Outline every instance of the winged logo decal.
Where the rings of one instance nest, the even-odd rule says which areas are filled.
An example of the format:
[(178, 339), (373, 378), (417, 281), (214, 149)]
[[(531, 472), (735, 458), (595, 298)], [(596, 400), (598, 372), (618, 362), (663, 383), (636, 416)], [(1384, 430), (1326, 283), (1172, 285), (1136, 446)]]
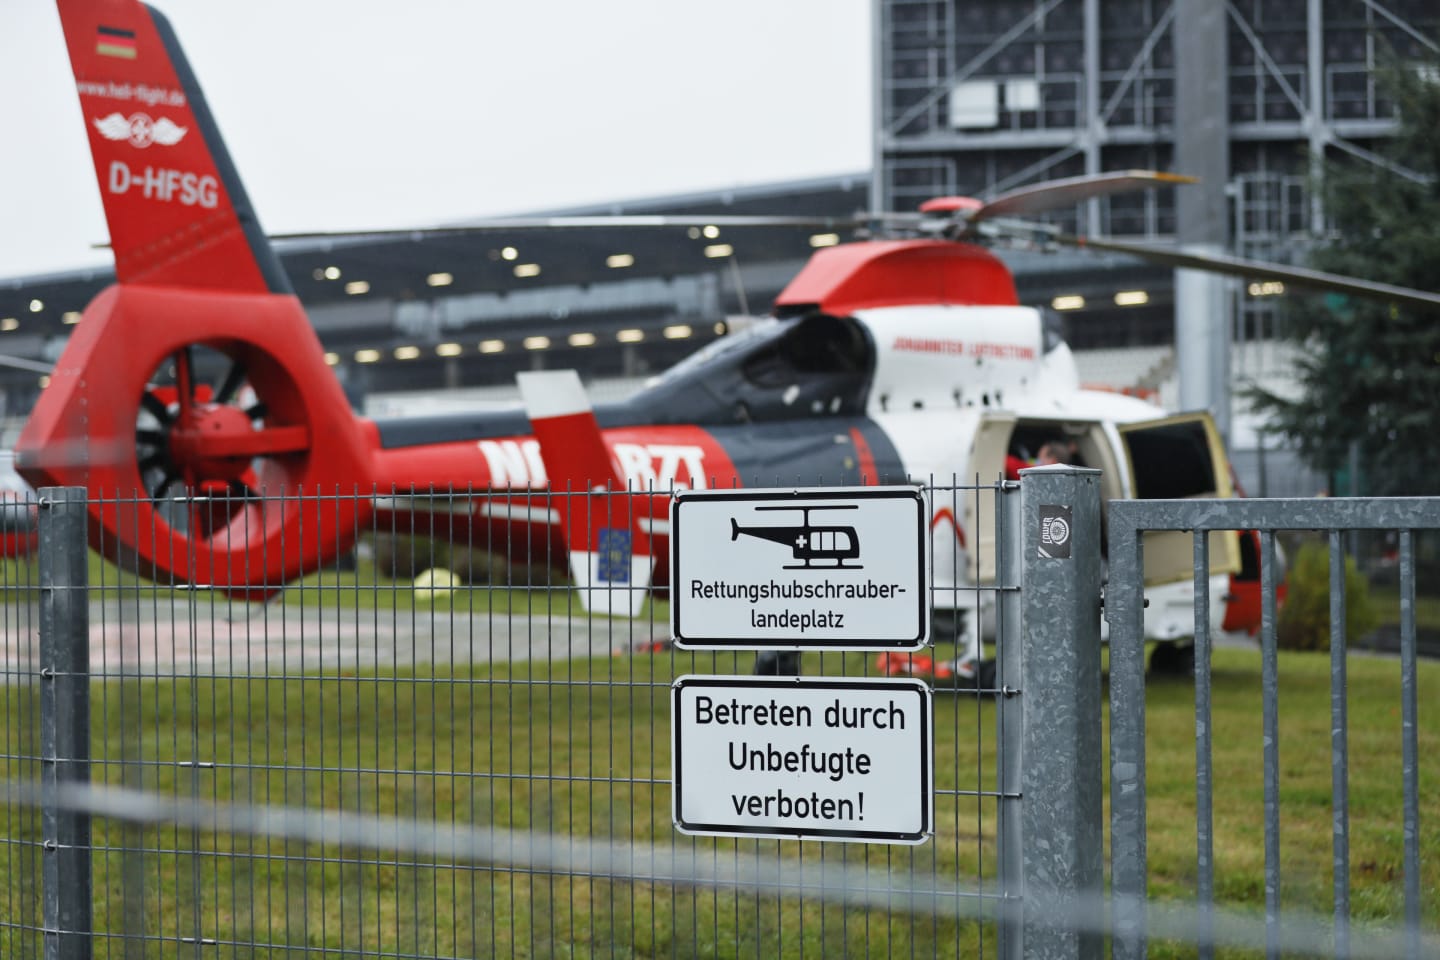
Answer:
[(189, 128), (180, 126), (165, 116), (157, 120), (144, 113), (136, 113), (127, 118), (119, 112), (114, 112), (102, 118), (97, 118), (92, 121), (98, 132), (108, 140), (117, 141), (125, 140), (137, 148), (145, 148), (155, 143), (165, 146), (174, 145), (186, 136)]

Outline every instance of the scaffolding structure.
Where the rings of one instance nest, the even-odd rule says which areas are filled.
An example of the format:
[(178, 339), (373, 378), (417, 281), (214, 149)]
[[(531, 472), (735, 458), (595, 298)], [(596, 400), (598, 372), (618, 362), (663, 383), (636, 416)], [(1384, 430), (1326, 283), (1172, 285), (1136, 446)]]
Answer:
[[(1129, 168), (1169, 169), (1209, 178), (1200, 204), (1219, 225), (1186, 232), (1183, 201), (1170, 190), (1089, 200), (1049, 218), (1072, 231), (1219, 245), (1241, 256), (1295, 262), (1324, 227), (1321, 210), (1306, 185), (1313, 161), (1343, 155), (1384, 164), (1375, 147), (1395, 131), (1394, 110), (1377, 89), (1376, 72), (1391, 50), (1403, 62), (1430, 59), (1440, 50), (1440, 7), (1431, 0), (1231, 0), (1214, 6), (1154, 0), (876, 0), (876, 158), (872, 199), (878, 209), (910, 209), (931, 196), (957, 194), (985, 196), (1036, 181)], [(1232, 336), (1239, 342), (1274, 338), (1276, 326), (1275, 289), (1235, 282)], [(1092, 309), (1070, 317), (1072, 327), (1110, 323), (1126, 309), (1095, 297)], [(1158, 298), (1167, 309), (1153, 322), (1168, 323), (1169, 297)], [(1196, 27), (1194, 18), (1213, 14), (1213, 25)]]

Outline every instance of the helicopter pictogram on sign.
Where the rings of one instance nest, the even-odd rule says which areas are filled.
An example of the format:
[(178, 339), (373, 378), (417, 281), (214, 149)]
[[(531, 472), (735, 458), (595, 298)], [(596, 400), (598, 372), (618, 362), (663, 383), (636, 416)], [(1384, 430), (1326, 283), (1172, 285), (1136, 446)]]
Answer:
[(768, 506), (755, 507), (756, 511), (802, 511), (803, 518), (800, 525), (741, 527), (737, 518), (731, 517), (731, 540), (737, 540), (741, 534), (791, 547), (793, 559), (804, 561), (797, 565), (785, 565), (786, 570), (814, 569), (817, 562), (824, 562), (827, 569), (864, 569), (860, 563), (845, 563), (850, 560), (858, 560), (860, 553), (858, 533), (854, 527), (837, 525), (823, 526), (810, 523), (811, 510), (850, 510), (859, 509), (855, 504), (806, 507)]

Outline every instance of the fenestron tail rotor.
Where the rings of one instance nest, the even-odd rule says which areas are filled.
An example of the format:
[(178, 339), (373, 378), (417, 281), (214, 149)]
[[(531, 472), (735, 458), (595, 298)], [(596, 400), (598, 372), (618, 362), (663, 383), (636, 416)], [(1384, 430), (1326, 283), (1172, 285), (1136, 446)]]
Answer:
[[(224, 528), (248, 501), (259, 497), (257, 469), (266, 454), (278, 451), (266, 449), (241, 449), (235, 438), (264, 429), (264, 407), (246, 381), (244, 363), (222, 351), (191, 344), (171, 354), (150, 379), (141, 397), (136, 427), (136, 463), (144, 489), (156, 510), (171, 526), (203, 539)], [(216, 450), (214, 440), (229, 439)]]

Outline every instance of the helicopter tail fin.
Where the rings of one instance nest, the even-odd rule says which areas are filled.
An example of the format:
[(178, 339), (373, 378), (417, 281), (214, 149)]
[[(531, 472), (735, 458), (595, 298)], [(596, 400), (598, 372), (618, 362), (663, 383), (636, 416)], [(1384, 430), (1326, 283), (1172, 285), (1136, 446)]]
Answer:
[(516, 377), (560, 514), (568, 547), (571, 572), (585, 610), (608, 615), (637, 616), (648, 592), (655, 565), (649, 536), (640, 527), (639, 497), (622, 495), (626, 485), (612, 460), (577, 373), (572, 370), (521, 372)]
[(249, 293), (292, 293), (291, 286), (257, 219), (195, 77), (167, 19), (138, 0), (57, 0), (106, 216), (119, 282), (215, 289)]

